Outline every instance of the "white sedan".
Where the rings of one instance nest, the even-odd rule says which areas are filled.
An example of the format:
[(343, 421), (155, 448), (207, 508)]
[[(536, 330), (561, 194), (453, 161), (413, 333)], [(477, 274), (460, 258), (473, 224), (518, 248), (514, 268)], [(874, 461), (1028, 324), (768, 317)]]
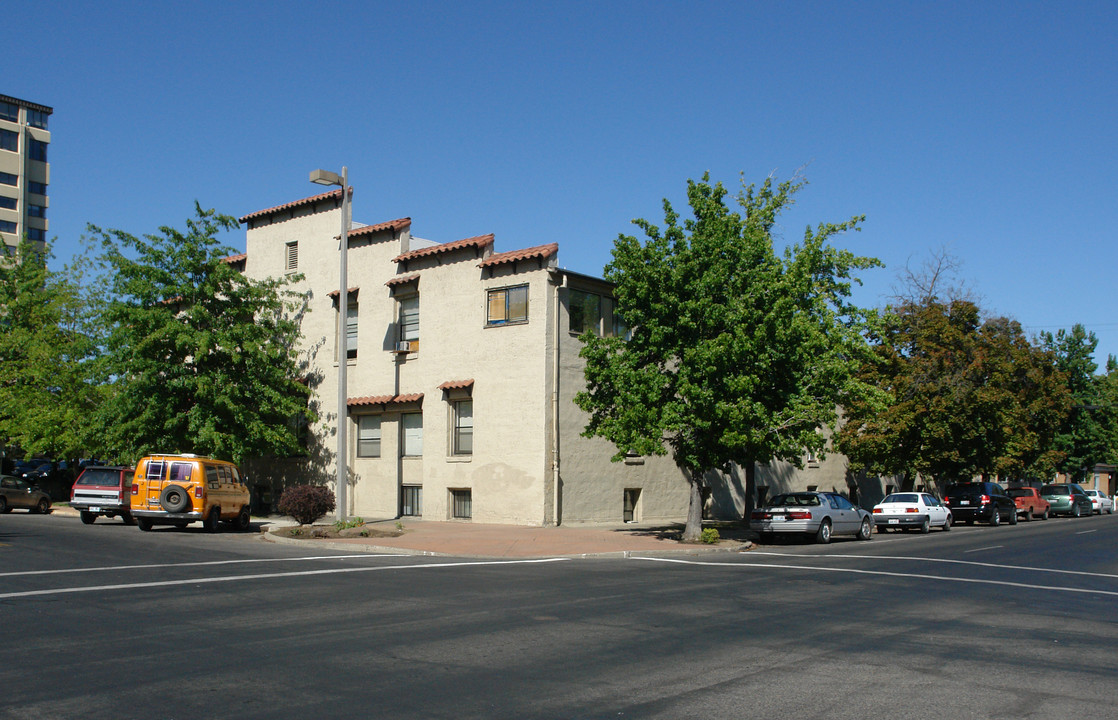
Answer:
[(1096, 489), (1090, 489), (1085, 491), (1091, 501), (1093, 513), (1101, 515), (1104, 511), (1108, 514), (1113, 514), (1114, 504), (1112, 499), (1101, 491)]
[(888, 495), (878, 504), (873, 509), (874, 524), (880, 533), (892, 528), (907, 528), (917, 527), (924, 533), (928, 533), (933, 526), (941, 527), (945, 531), (950, 530), (953, 518), (949, 508), (938, 499), (928, 493), (895, 493)]

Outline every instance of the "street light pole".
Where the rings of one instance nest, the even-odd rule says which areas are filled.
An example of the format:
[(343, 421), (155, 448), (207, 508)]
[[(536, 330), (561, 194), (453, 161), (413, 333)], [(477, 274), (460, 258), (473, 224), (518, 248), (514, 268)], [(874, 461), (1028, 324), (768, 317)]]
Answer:
[(319, 184), (340, 186), (342, 190), (341, 207), (341, 226), (339, 248), (339, 308), (337, 332), (338, 342), (338, 409), (337, 432), (337, 516), (339, 521), (345, 522), (347, 515), (348, 462), (347, 447), (348, 411), (347, 403), (348, 319), (348, 294), (347, 269), (349, 213), (349, 193), (347, 168), (343, 166), (341, 175), (320, 169), (310, 172), (310, 181)]

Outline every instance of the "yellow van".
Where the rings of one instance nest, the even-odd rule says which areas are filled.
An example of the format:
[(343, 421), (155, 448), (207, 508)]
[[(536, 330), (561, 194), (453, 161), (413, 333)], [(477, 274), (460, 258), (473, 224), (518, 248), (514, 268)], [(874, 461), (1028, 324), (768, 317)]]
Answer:
[(247, 529), (250, 523), (250, 494), (244, 475), (236, 465), (230, 462), (188, 454), (178, 455), (148, 455), (137, 463), (131, 490), (131, 512), (141, 530), (148, 531), (156, 524), (171, 524), (183, 527), (193, 521), (202, 521), (205, 529), (210, 532), (216, 531), (219, 521), (226, 521), (239, 530)]

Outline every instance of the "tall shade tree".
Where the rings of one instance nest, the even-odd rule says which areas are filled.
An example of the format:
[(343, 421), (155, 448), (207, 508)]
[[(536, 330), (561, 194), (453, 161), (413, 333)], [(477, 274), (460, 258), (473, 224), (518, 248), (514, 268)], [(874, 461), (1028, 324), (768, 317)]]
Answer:
[(94, 381), (93, 375), (97, 344), (89, 332), (85, 305), (78, 284), (68, 272), (53, 273), (47, 267), (48, 252), (39, 253), (34, 245), (24, 241), (13, 256), (0, 258), (0, 446), (26, 454), (74, 460), (88, 450), (95, 434), (87, 419), (101, 403), (102, 388)]
[(822, 454), (826, 440), (819, 429), (835, 424), (837, 407), (852, 396), (878, 398), (877, 390), (858, 381), (854, 372), (868, 351), (862, 334), (872, 315), (849, 302), (855, 272), (879, 265), (879, 261), (832, 247), (828, 241), (836, 234), (856, 229), (863, 218), (806, 229), (802, 242), (780, 254), (774, 250), (772, 231), (777, 218), (805, 183), (801, 181), (744, 185), (736, 198), (740, 213), (727, 206), (727, 191), (704, 175), (700, 182), (688, 181), (687, 194), (693, 217), (681, 222), (669, 201), (664, 201), (665, 229), (642, 219), (633, 222), (645, 232), (644, 243), (633, 236), (619, 235), (604, 274), (615, 286), (616, 308), (631, 330), (630, 338), (582, 336), (587, 388), (576, 396), (576, 404), (590, 416), (583, 435), (604, 437), (617, 447), (614, 462), (628, 454), (671, 455), (689, 481), (690, 500), (683, 540), (696, 542), (701, 534), (702, 491), (707, 473), (740, 464), (746, 471), (748, 503), (753, 502), (756, 463), (780, 459), (800, 466), (807, 450)]
[(307, 388), (300, 381), (304, 370), (297, 355), (298, 315), (305, 307), (303, 299), (285, 288), (287, 279), (254, 281), (224, 261), (234, 250), (219, 243), (217, 233), (239, 227), (235, 219), (197, 206), (195, 217), (186, 221), (186, 231), (161, 226), (158, 233), (138, 238), (124, 232), (89, 226), (94, 240), (99, 241), (109, 292), (102, 311), (106, 326), (105, 371), (114, 381), (113, 401), (104, 407), (101, 426), (121, 457), (134, 459), (148, 452), (197, 452), (241, 462), (245, 457), (268, 454), (293, 455), (300, 451), (294, 419), (307, 411)]
[(1055, 354), (1057, 366), (1065, 373), (1072, 398), (1072, 406), (1057, 435), (1056, 446), (1065, 456), (1058, 469), (1078, 479), (1083, 479), (1086, 473), (1091, 472), (1097, 463), (1115, 459), (1114, 448), (1110, 445), (1108, 428), (1114, 425), (1118, 409), (1101, 394), (1108, 386), (1104, 376), (1095, 375), (1098, 367), (1093, 358), (1098, 338), (1078, 323), (1069, 330), (1060, 330), (1055, 333), (1045, 332), (1041, 334), (1042, 344)]

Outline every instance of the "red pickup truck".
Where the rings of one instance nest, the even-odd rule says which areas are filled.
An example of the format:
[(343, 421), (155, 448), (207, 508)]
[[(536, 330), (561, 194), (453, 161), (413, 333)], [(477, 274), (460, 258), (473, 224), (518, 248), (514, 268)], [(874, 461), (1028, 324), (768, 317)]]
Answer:
[(1030, 487), (1018, 487), (1016, 488), (1007, 488), (1006, 493), (1015, 501), (1018, 516), (1023, 520), (1028, 521), (1035, 517), (1042, 519), (1048, 519), (1050, 505), (1048, 501), (1041, 497), (1037, 489)]

